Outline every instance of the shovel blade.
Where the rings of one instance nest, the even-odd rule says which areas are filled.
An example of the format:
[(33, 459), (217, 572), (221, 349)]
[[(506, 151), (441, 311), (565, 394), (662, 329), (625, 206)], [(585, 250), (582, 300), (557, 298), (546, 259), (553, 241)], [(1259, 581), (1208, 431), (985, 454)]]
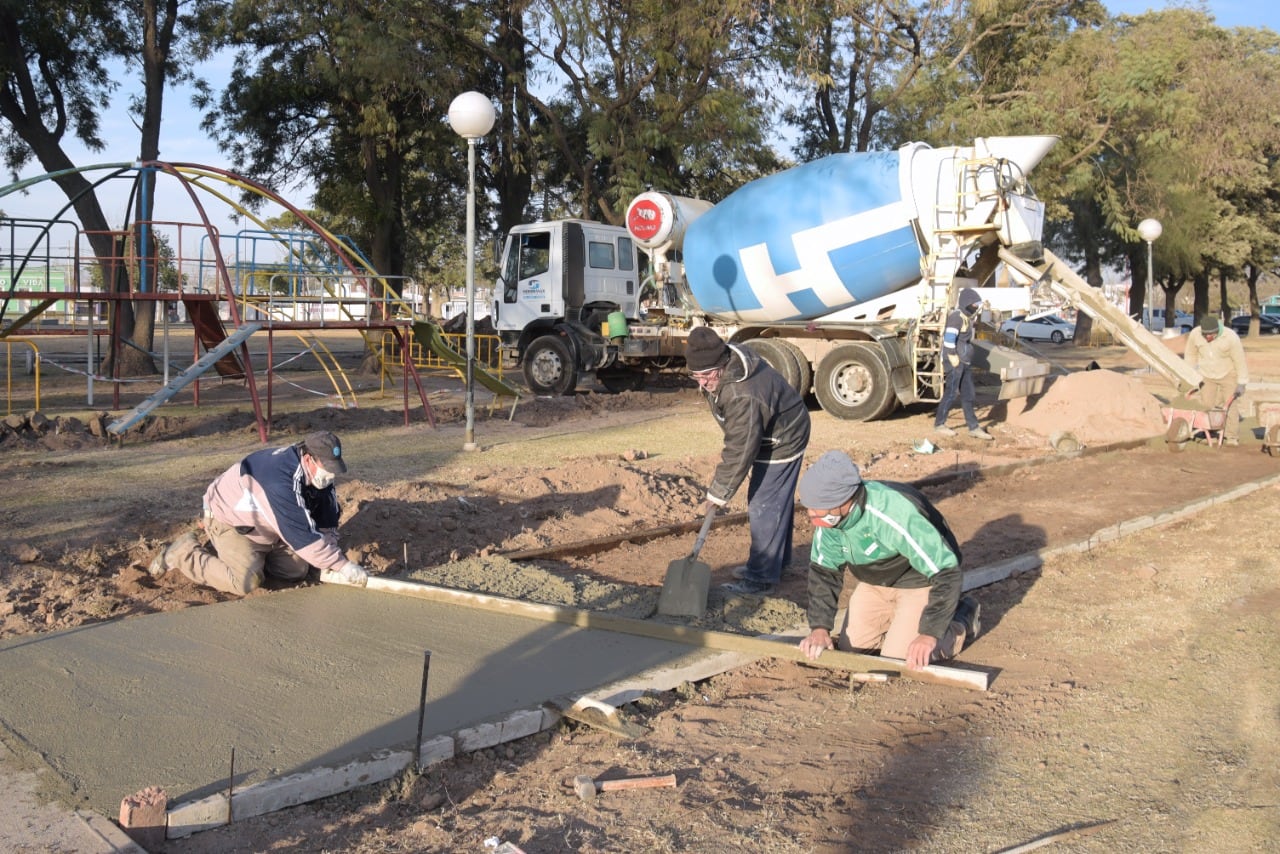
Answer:
[(658, 600), (657, 610), (659, 614), (669, 616), (685, 616), (700, 617), (705, 613), (710, 585), (711, 569), (706, 563), (700, 562), (692, 556), (670, 562)]

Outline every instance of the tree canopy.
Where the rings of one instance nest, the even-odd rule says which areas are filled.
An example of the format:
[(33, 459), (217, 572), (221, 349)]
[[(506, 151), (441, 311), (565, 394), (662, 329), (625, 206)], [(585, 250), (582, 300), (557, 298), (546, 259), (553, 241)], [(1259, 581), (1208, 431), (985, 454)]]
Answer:
[[(497, 231), (536, 217), (577, 216), (619, 223), (629, 197), (650, 186), (716, 201), (757, 175), (825, 153), (895, 147), (910, 140), (961, 145), (982, 134), (1051, 133), (1062, 139), (1032, 179), (1049, 208), (1051, 243), (1097, 283), (1103, 269), (1129, 265), (1145, 285), (1137, 221), (1155, 216), (1166, 230), (1154, 247), (1156, 272), (1169, 300), (1183, 281), (1196, 282), (1196, 311), (1207, 310), (1211, 275), (1256, 279), (1277, 266), (1280, 37), (1268, 30), (1220, 28), (1202, 11), (1184, 8), (1113, 18), (1098, 0), (727, 0), (693, 4), (662, 0), (484, 0), (463, 4), (426, 0), (315, 4), (292, 0), (54, 0), (39, 4), (0, 3), (5, 51), (0, 60), (0, 145), (11, 172), (35, 157), (51, 172), (72, 166), (59, 145), (71, 134), (93, 149), (116, 86), (104, 71), (111, 58), (123, 58), (139, 71), (141, 88), (130, 88), (140, 120), (140, 154), (154, 150), (166, 82), (192, 77), (198, 59), (217, 49), (235, 53), (235, 69), (225, 89), (203, 89), (196, 102), (235, 169), (271, 187), (312, 186), (317, 217), (363, 246), (382, 274), (460, 282), (467, 148), (444, 120), (452, 97), (473, 88), (495, 99), (499, 125), (480, 144), (480, 231)], [(91, 191), (76, 205), (83, 222), (96, 222)], [(69, 179), (62, 187), (69, 195), (85, 191)]]

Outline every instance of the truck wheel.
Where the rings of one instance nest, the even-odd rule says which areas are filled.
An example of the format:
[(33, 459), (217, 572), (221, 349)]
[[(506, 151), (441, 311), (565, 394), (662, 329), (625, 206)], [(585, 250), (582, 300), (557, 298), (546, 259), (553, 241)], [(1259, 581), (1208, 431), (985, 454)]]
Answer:
[(780, 349), (789, 353), (795, 362), (797, 369), (797, 382), (792, 385), (802, 397), (806, 396), (812, 388), (813, 380), (813, 370), (806, 355), (792, 342), (782, 339), (771, 339)]
[(576, 388), (577, 372), (568, 344), (559, 335), (546, 335), (534, 340), (526, 350), (523, 360), (523, 373), (529, 389), (536, 395), (552, 395), (559, 396), (569, 394)]
[(743, 346), (754, 352), (771, 367), (780, 374), (792, 388), (797, 390), (802, 396), (805, 392), (800, 390), (801, 382), (801, 371), (798, 358), (782, 342), (774, 339), (757, 338), (744, 342)]
[(824, 410), (843, 420), (870, 421), (891, 410), (894, 393), (886, 366), (866, 345), (854, 343), (837, 346), (819, 362), (814, 385), (815, 396)]

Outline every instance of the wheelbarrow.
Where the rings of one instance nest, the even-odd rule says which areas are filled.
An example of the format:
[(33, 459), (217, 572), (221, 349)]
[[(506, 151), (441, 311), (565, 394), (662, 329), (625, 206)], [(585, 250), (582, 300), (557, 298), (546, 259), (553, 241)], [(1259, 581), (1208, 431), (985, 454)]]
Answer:
[(1160, 408), (1166, 423), (1165, 440), (1170, 451), (1181, 451), (1186, 443), (1201, 437), (1211, 446), (1220, 447), (1224, 439), (1228, 411), (1237, 398), (1234, 393), (1228, 400), (1225, 406), (1208, 409), (1197, 409), (1170, 407)]

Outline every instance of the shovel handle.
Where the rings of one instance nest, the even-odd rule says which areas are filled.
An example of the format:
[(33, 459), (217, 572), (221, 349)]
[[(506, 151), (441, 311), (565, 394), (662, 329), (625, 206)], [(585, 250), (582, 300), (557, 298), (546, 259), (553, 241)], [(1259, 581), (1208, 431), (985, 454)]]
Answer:
[(713, 504), (708, 507), (705, 518), (695, 542), (693, 549), (688, 557), (690, 561), (696, 558), (705, 542), (713, 520), (717, 507)]

